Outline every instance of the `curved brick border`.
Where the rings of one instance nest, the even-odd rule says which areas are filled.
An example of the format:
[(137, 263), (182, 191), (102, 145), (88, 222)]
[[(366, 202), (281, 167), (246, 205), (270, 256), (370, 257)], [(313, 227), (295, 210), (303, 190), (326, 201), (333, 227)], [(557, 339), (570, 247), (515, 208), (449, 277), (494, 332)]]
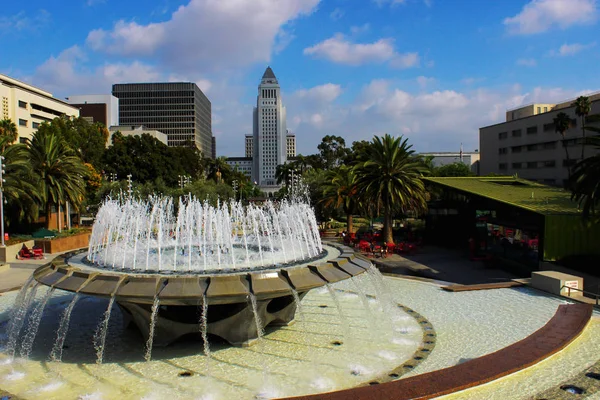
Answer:
[(397, 400), (410, 399), (428, 399), (455, 392), (486, 383), (510, 374), (533, 365), (561, 350), (579, 336), (591, 318), (593, 306), (586, 304), (573, 304), (569, 305), (560, 305), (554, 316), (543, 327), (524, 339), (493, 353), (444, 369), (384, 384), (367, 387), (361, 387), (335, 392), (306, 396), (295, 397), (294, 400), (364, 400), (393, 399)]

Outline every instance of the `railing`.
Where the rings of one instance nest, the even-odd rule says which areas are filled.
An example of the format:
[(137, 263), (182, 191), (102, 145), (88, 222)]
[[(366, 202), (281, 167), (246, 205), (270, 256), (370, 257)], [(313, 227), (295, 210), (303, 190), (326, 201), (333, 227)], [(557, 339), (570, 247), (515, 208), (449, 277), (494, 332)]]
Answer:
[(573, 288), (565, 285), (563, 285), (560, 290), (562, 293), (562, 290), (566, 288), (568, 290), (567, 295), (569, 297), (571, 297), (571, 290), (594, 296), (596, 301), (596, 305), (599, 305), (599, 302), (600, 294), (595, 293), (582, 290), (582, 289)]

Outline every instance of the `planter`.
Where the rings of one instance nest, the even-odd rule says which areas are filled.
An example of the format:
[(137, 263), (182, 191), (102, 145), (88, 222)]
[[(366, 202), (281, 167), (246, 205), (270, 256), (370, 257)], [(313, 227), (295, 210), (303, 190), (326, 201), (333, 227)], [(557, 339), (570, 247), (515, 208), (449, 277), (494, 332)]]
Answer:
[(11, 262), (17, 259), (17, 255), (21, 249), (23, 245), (26, 245), (30, 250), (35, 244), (34, 240), (30, 240), (3, 247), (0, 246), (0, 262)]
[(85, 233), (81, 234), (65, 237), (53, 239), (41, 239), (35, 240), (35, 245), (42, 248), (44, 253), (51, 253), (49, 254), (57, 253), (88, 247), (90, 237), (92, 233)]
[(338, 229), (326, 229), (324, 230), (320, 230), (320, 234), (321, 238), (334, 238), (338, 236), (339, 236), (339, 234)]

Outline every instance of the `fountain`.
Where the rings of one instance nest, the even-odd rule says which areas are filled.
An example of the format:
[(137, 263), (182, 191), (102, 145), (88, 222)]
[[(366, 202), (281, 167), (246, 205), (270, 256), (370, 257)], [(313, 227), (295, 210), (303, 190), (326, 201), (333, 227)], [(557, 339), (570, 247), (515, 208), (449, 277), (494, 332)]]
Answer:
[[(191, 197), (180, 199), (176, 205), (171, 198), (153, 197), (146, 201), (131, 199), (108, 199), (98, 212), (87, 251), (61, 256), (34, 272), (36, 282), (49, 287), (48, 292), (59, 289), (79, 294), (108, 298), (110, 302), (94, 338), (100, 362), (113, 302), (117, 304), (142, 333), (148, 345), (146, 359), (150, 358), (151, 347), (168, 345), (184, 335), (201, 333), (204, 339), (210, 334), (221, 338), (234, 345), (249, 346), (261, 337), (266, 326), (289, 325), (293, 320), (300, 300), (312, 289), (338, 282), (366, 272), (372, 264), (355, 257), (351, 249), (341, 246), (324, 246), (321, 242), (314, 213), (308, 204), (298, 201), (284, 201), (276, 205), (269, 202), (262, 206), (252, 205), (244, 207), (238, 202), (222, 203), (215, 207)], [(44, 303), (34, 310), (41, 315)]]

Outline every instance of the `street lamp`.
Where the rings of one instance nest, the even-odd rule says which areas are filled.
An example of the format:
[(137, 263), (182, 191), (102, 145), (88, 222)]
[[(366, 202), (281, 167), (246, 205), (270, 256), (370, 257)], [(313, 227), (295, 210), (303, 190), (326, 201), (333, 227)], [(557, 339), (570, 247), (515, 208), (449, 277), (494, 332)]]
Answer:
[(128, 188), (127, 190), (129, 199), (133, 198), (132, 197), (132, 174), (128, 174), (127, 176)]
[(237, 180), (233, 180), (232, 185), (234, 193), (234, 200), (236, 199), (237, 195), (238, 186), (238, 182)]

